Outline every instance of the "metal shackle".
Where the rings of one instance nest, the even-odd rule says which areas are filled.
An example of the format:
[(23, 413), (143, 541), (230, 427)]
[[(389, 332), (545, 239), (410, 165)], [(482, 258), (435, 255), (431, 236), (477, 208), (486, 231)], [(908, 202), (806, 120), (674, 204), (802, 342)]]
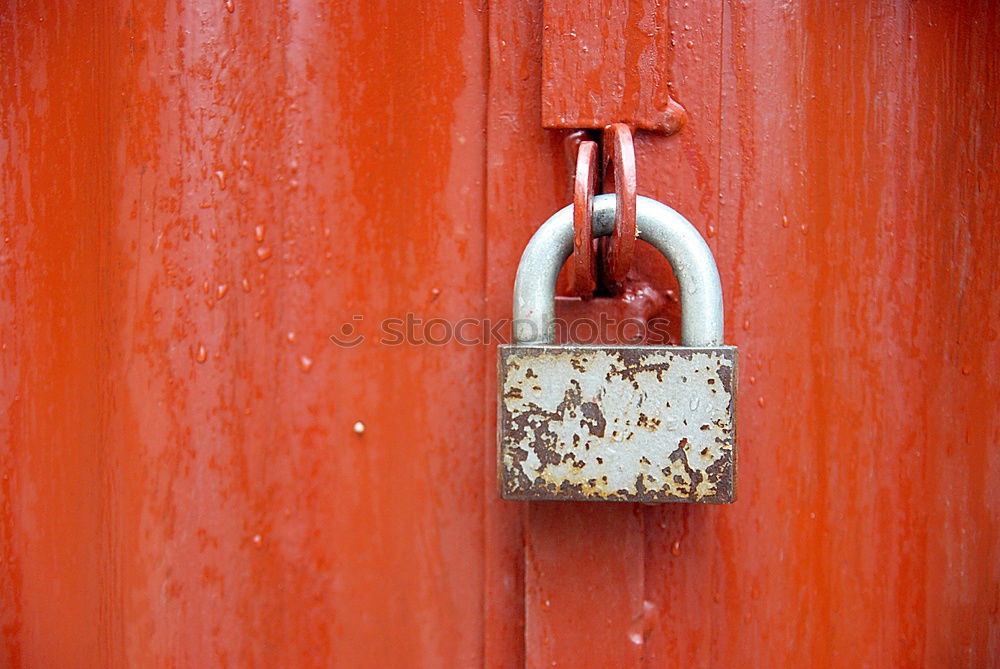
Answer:
[[(724, 318), (721, 284), (717, 267), (709, 247), (693, 225), (675, 210), (650, 198), (638, 196), (636, 208), (637, 237), (651, 244), (667, 258), (679, 283), (682, 314), (682, 345), (689, 347), (712, 347), (722, 345)], [(574, 239), (573, 206), (569, 205), (552, 215), (535, 233), (525, 248), (518, 266), (514, 288), (513, 311), (514, 344), (553, 344), (555, 339), (555, 286), (560, 269), (572, 252)], [(616, 195), (608, 194), (595, 197), (593, 201), (593, 237), (609, 236), (613, 230), (615, 215)]]

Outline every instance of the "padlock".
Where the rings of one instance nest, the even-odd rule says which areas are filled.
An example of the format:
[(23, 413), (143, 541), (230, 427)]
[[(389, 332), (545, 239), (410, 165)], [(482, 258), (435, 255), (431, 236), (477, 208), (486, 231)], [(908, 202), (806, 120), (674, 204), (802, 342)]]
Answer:
[[(695, 228), (676, 211), (650, 198), (637, 198), (637, 237), (658, 249), (669, 261), (680, 285), (682, 346), (629, 346), (555, 345), (555, 284), (560, 269), (572, 251), (574, 234), (571, 205), (557, 212), (536, 231), (524, 251), (517, 270), (514, 291), (513, 343), (498, 348), (498, 440), (499, 482), (502, 498), (524, 500), (602, 500), (650, 503), (673, 502), (730, 503), (735, 500), (736, 450), (735, 412), (737, 347), (723, 345), (723, 303), (719, 274), (710, 249)], [(593, 199), (594, 237), (610, 235), (614, 224), (615, 195), (601, 195)]]

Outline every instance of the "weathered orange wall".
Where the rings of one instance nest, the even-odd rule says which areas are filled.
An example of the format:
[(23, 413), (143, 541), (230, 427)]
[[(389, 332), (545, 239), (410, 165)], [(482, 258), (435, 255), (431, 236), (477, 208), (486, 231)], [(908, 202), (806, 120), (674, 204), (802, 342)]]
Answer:
[[(688, 110), (689, 123), (676, 137), (637, 135), (639, 190), (686, 213), (709, 240), (721, 270), (727, 303), (727, 340), (741, 347), (739, 503), (731, 507), (622, 507), (611, 510), (501, 502), (495, 494), (493, 348), (379, 346), (376, 322), (411, 311), (421, 318), (508, 317), (514, 266), (528, 236), (568, 195), (561, 134), (541, 129), (541, 1), (492, 0), (488, 3), (177, 0), (170, 2), (8, 2), (0, 10), (0, 404), (0, 667), (173, 666), (576, 666), (992, 666), (1000, 655), (1000, 248), (996, 222), (1000, 215), (1000, 8), (986, 2), (650, 4), (650, 21), (673, 39), (670, 94)], [(357, 313), (369, 341), (355, 349), (338, 349), (326, 339)], [(666, 265), (646, 253), (641, 271), (663, 289), (671, 285)]]

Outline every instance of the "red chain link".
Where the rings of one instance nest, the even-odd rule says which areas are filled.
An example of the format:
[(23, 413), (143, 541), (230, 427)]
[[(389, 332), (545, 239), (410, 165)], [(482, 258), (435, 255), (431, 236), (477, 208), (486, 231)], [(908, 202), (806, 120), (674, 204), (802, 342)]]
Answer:
[(597, 159), (598, 149), (597, 143), (592, 141), (582, 141), (579, 145), (575, 170), (573, 211), (574, 229), (574, 246), (572, 258), (568, 271), (569, 290), (572, 295), (591, 296), (596, 288), (597, 275), (593, 239), (593, 198), (597, 190), (598, 163)]
[(614, 232), (601, 246), (602, 285), (612, 294), (619, 294), (624, 289), (624, 281), (633, 259), (636, 235), (636, 177), (634, 149), (631, 131), (627, 124), (618, 123), (606, 126), (602, 143), (605, 150), (605, 185), (609, 178), (613, 178), (616, 197), (616, 214)]

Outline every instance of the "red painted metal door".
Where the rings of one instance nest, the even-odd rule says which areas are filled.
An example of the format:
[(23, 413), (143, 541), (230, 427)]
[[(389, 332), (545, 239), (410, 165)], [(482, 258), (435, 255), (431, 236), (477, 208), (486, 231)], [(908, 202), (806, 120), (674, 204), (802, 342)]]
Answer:
[[(510, 0), (473, 3), (215, 0), (5, 3), (0, 11), (2, 210), (0, 370), (0, 665), (13, 667), (408, 666), (995, 667), (1000, 653), (1000, 413), (1000, 251), (995, 222), (1000, 216), (1000, 14), (994, 3), (646, 2), (587, 4)], [(514, 268), (524, 244), (543, 219), (569, 201), (568, 174), (558, 116), (591, 113), (579, 90), (633, 115), (644, 103), (687, 118), (680, 132), (667, 137), (654, 114), (636, 134), (639, 191), (686, 213), (708, 240), (721, 270), (727, 310), (727, 341), (741, 348), (739, 501), (724, 507), (504, 503), (496, 496), (494, 346), (379, 342), (383, 318), (508, 318)], [(616, 97), (616, 87), (563, 79), (556, 45), (580, 20), (604, 21), (578, 36), (625, 45), (606, 54), (651, 97)], [(666, 295), (673, 282), (667, 263), (643, 250), (634, 275)], [(345, 323), (367, 339), (357, 347), (336, 346)]]

